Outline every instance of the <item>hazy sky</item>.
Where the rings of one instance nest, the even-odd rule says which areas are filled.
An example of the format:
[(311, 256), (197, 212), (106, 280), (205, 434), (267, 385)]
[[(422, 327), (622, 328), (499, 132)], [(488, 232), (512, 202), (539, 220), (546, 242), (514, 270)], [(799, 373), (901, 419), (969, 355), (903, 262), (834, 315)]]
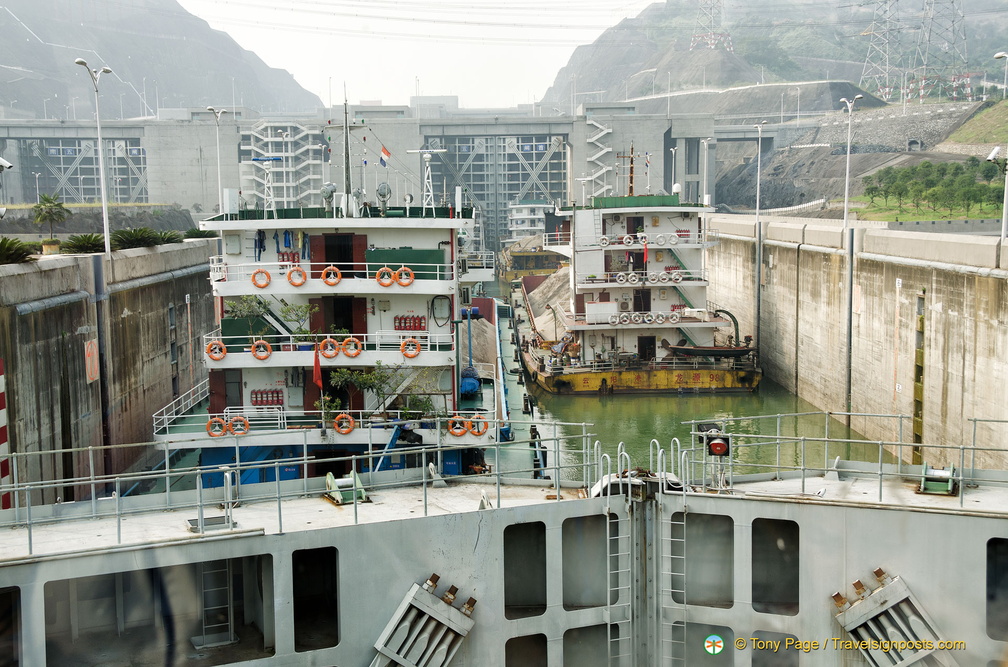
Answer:
[(270, 66), (288, 70), (300, 84), (327, 102), (342, 102), (344, 82), (350, 103), (379, 100), (386, 104), (407, 104), (411, 95), (458, 95), (463, 107), (513, 106), (533, 102), (543, 95), (576, 46), (593, 42), (604, 30), (628, 16), (635, 16), (651, 2), (642, 0), (368, 0), (178, 0), (182, 6), (217, 29), (227, 32), (243, 47), (255, 52)]

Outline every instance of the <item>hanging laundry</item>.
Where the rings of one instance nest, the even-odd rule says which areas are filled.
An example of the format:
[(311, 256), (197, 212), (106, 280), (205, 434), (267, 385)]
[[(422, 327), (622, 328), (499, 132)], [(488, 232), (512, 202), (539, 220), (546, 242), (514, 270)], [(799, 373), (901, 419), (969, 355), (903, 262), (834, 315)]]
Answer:
[(273, 239), (275, 242), (276, 248), (276, 252), (280, 254), (279, 234), (276, 230), (273, 235)]
[(258, 230), (254, 236), (254, 247), (255, 261), (260, 261), (262, 253), (265, 249), (266, 239), (266, 233), (262, 230)]
[(283, 234), (283, 244), (284, 248), (288, 248), (288, 249), (292, 247), (292, 235), (289, 230), (285, 230)]
[(302, 259), (310, 259), (310, 245), (309, 234), (305, 233), (303, 236), (301, 247), (301, 255)]

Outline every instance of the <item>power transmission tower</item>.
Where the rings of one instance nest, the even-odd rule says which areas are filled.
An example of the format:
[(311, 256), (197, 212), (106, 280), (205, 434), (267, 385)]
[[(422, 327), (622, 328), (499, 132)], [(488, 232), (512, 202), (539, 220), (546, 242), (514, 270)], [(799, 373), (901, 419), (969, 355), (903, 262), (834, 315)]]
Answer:
[(861, 34), (870, 36), (869, 45), (859, 86), (871, 92), (887, 101), (891, 98), (894, 86), (899, 82), (903, 65), (900, 44), (900, 31), (897, 0), (876, 0), (873, 20), (870, 26)]
[(733, 52), (733, 47), (729, 33), (723, 31), (722, 24), (722, 18), (723, 0), (699, 0), (699, 6), (697, 16), (697, 24), (691, 42), (691, 50), (701, 46), (712, 49), (722, 46), (727, 52)]
[(957, 83), (966, 72), (968, 64), (964, 17), (961, 0), (924, 0), (923, 19), (915, 56), (914, 69), (921, 88), (920, 92), (922, 96), (935, 87), (940, 87), (952, 84), (953, 89), (949, 95), (954, 96)]

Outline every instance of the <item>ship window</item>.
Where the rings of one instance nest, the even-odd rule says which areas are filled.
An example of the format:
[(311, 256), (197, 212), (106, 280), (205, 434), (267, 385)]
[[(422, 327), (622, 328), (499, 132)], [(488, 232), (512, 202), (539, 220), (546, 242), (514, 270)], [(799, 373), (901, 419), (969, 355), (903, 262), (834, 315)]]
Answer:
[(0, 664), (15, 667), (20, 664), (19, 652), (21, 620), (20, 607), (20, 590), (16, 587), (0, 589)]
[(504, 531), (504, 592), (505, 618), (512, 619), (541, 615), (546, 611), (546, 534), (544, 522), (533, 522), (507, 526)]
[[(734, 524), (730, 516), (690, 513), (685, 519), (685, 536), (683, 535), (684, 513), (674, 513), (671, 520), (673, 569), (671, 582), (673, 599), (679, 603), (683, 603), (683, 590), (688, 604), (725, 608), (733, 607), (733, 572)], [(685, 574), (682, 569), (681, 563), (685, 563)], [(685, 544), (685, 559), (682, 551)]]
[[(764, 631), (757, 631), (746, 641), (752, 653), (751, 667), (799, 667), (799, 651), (796, 643), (798, 638), (793, 635)], [(786, 640), (792, 641), (785, 649)]]
[[(568, 629), (563, 635), (563, 667), (583, 667), (587, 665), (593, 665), (604, 664), (608, 654), (607, 643), (607, 626), (603, 624), (593, 626)], [(618, 636), (619, 625), (613, 625), (614, 638)]]
[(542, 634), (533, 635), (516, 637), (508, 640), (505, 645), (505, 667), (525, 667), (535, 665), (548, 665), (546, 636)]
[(1002, 538), (993, 538), (987, 542), (986, 631), (990, 638), (1001, 641), (1008, 641), (1008, 539)]
[(606, 604), (606, 583), (607, 579), (606, 554), (606, 530), (605, 517), (600, 515), (582, 517), (575, 517), (564, 520), (562, 528), (562, 552), (563, 606), (567, 610), (601, 606)]
[(799, 525), (794, 521), (759, 518), (752, 521), (752, 603), (754, 611), (773, 614), (796, 615), (799, 610)]
[(339, 642), (338, 551), (335, 547), (295, 550), (292, 559), (293, 585), (294, 643), (296, 652), (309, 651), (337, 646)]
[(664, 629), (663, 638), (671, 650), (671, 664), (700, 665), (715, 667), (721, 666), (728, 667), (734, 664), (733, 656), (737, 651), (734, 645), (734, 631), (729, 627), (698, 623), (686, 623), (676, 622)]

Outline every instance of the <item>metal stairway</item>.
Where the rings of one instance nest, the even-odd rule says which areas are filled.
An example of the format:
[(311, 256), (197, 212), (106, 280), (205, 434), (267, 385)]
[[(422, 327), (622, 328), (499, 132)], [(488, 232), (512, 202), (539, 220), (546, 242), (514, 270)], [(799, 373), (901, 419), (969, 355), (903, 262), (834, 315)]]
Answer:
[(234, 631), (234, 616), (231, 562), (227, 559), (200, 563), (199, 572), (201, 591), (201, 608), (202, 634), (191, 639), (193, 646), (197, 649), (228, 645), (239, 641)]

